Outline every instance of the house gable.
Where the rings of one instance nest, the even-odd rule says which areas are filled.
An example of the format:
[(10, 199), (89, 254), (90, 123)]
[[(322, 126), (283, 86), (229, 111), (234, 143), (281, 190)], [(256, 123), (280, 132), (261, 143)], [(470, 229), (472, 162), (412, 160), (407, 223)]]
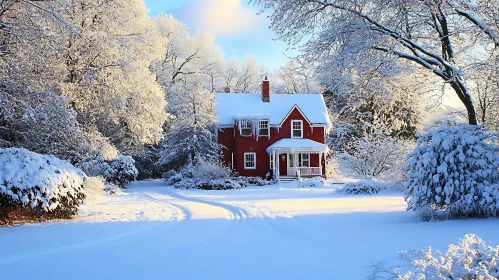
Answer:
[(303, 112), (299, 107), (299, 106), (295, 104), (290, 110), (286, 116), (283, 119), (279, 125), (282, 126), (283, 124), (290, 116), (295, 110), (299, 112), (300, 115), (301, 113), (302, 118), (299, 120), (305, 120), (311, 127), (312, 125), (312, 124), (305, 114)]

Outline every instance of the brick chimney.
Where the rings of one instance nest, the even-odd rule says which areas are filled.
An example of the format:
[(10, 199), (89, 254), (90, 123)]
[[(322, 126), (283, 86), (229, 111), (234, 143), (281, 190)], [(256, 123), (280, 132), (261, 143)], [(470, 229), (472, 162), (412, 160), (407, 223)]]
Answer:
[(227, 85), (224, 89), (224, 93), (230, 93), (231, 91), (230, 87), (228, 86)]
[(266, 75), (265, 78), (263, 82), (262, 83), (262, 101), (265, 102), (270, 102), (270, 87), (269, 83), (268, 78)]

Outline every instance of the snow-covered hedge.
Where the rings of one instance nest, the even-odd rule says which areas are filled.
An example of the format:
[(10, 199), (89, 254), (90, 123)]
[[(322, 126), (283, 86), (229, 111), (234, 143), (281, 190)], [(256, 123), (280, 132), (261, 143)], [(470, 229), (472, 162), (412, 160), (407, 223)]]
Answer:
[(448, 217), (458, 216), (463, 217), (495, 217), (499, 215), (499, 155), (496, 146), (496, 134), (490, 133), (480, 127), (465, 124), (454, 127), (444, 126), (419, 138), (416, 149), (408, 156), (407, 171), (409, 179), (408, 180), (406, 200), (408, 204), (408, 210), (418, 211), (425, 220), (434, 219), (437, 211), (444, 211)]
[(238, 182), (241, 186), (263, 186), (276, 184), (278, 182), (275, 180), (270, 180), (264, 179), (260, 177), (248, 177), (240, 176), (238, 177), (234, 177), (233, 179)]
[(364, 180), (360, 181), (347, 183), (344, 187), (339, 190), (342, 192), (348, 194), (367, 194), (371, 195), (373, 194), (377, 194), (382, 190), (386, 188), (386, 187), (383, 183), (377, 182), (370, 180)]
[(193, 165), (189, 165), (180, 171), (181, 172), (170, 171), (165, 174), (165, 177), (167, 185), (174, 186), (175, 188), (190, 189), (219, 190), (238, 189), (243, 187), (240, 183), (230, 178), (230, 170), (223, 166), (216, 163), (202, 163), (204, 164)]
[(417, 250), (400, 252), (399, 254), (403, 263), (398, 265), (393, 269), (387, 269), (381, 266), (375, 266), (369, 279), (396, 279), (401, 280), (434, 279), (499, 279), (499, 246), (493, 247), (489, 246), (481, 239), (477, 235), (468, 234), (456, 245), (452, 243), (444, 254), (438, 251), (434, 251), (431, 247), (427, 250)]
[(120, 155), (114, 159), (108, 160), (104, 160), (101, 156), (84, 162), (79, 167), (88, 175), (97, 177), (101, 176), (108, 182), (117, 185), (121, 187), (125, 187), (130, 181), (135, 181), (138, 175), (138, 171), (135, 166), (135, 162), (133, 158), (128, 156)]
[(309, 188), (314, 187), (319, 188), (323, 187), (326, 183), (325, 179), (324, 179), (321, 177), (313, 177), (315, 178), (310, 178), (304, 179), (298, 182), (298, 187), (305, 187)]
[(175, 188), (186, 189), (191, 189), (214, 190), (222, 190), (239, 189), (243, 187), (237, 182), (233, 180), (229, 179), (220, 179), (208, 180), (188, 178), (180, 181), (173, 185)]
[(85, 197), (83, 186), (85, 174), (80, 169), (76, 168), (68, 162), (59, 159), (53, 156), (40, 155), (29, 151), (25, 149), (13, 148), (0, 149), (0, 223), (8, 223), (13, 219), (10, 215), (19, 215), (14, 213), (21, 208), (37, 218), (68, 218), (77, 214), (79, 205)]

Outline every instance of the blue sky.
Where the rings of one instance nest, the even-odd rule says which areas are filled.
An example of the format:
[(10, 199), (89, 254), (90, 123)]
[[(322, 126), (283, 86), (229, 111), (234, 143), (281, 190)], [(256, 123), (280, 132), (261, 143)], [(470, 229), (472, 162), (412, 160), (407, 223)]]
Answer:
[(275, 69), (284, 64), (289, 60), (286, 56), (296, 56), (297, 51), (287, 51), (287, 46), (284, 42), (276, 41), (277, 35), (267, 27), (271, 24), (266, 15), (257, 15), (259, 8), (248, 4), (248, 0), (145, 0), (146, 5), (150, 11), (151, 16), (162, 12), (172, 14), (187, 25), (192, 35), (198, 31), (203, 32), (208, 32), (214, 35), (216, 44), (220, 45), (227, 59), (233, 56), (243, 60), (246, 55), (255, 55), (259, 60), (271, 70)]

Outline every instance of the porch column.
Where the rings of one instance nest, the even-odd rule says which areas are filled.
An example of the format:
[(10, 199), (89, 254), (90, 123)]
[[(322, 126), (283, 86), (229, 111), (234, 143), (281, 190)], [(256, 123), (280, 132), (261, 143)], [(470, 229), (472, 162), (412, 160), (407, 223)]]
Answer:
[(278, 179), (279, 181), (280, 173), (279, 175), (280, 171), (280, 167), (279, 152), (274, 152), (274, 153), (276, 157), (274, 157), (274, 164), (276, 168), (276, 176)]
[(296, 176), (298, 174), (298, 170), (297, 159), (297, 153), (292, 151), (293, 155), (293, 159)]
[(270, 160), (273, 160), (273, 174), (275, 177), (276, 173), (276, 155), (275, 150), (272, 150), (272, 154), (271, 155), (272, 159)]
[(322, 173), (322, 161), (323, 153), (321, 153), (323, 152), (319, 153), (319, 162), (320, 172), (320, 176), (324, 175)]

